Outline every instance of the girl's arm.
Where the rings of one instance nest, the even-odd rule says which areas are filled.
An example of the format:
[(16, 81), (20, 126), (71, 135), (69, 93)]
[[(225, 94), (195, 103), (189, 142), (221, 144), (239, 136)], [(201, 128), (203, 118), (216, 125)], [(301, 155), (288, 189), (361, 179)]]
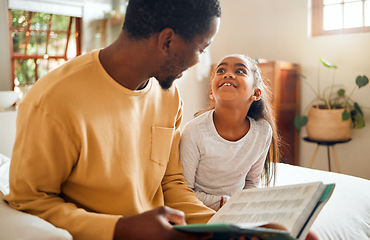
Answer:
[(245, 180), (245, 184), (244, 189), (246, 189), (257, 188), (260, 182), (261, 176), (263, 170), (264, 164), (266, 157), (267, 153), (265, 153), (260, 156), (260, 157), (251, 168), (249, 172), (248, 172)]
[[(194, 190), (195, 186), (195, 178), (201, 156), (200, 149), (198, 141), (200, 139), (197, 135), (197, 130), (193, 125), (189, 124), (185, 126), (185, 127), (181, 135), (180, 144), (180, 159), (183, 167), (183, 171), (184, 177), (188, 185), (188, 187)], [(220, 207), (221, 203), (221, 196), (214, 195), (206, 193), (202, 191), (195, 191), (196, 196), (207, 206), (217, 211)], [(224, 196), (224, 204), (229, 198), (229, 196)]]
[(208, 194), (202, 191), (195, 191), (195, 193), (199, 200), (200, 200), (207, 206), (216, 211), (218, 211), (222, 206), (224, 204), (230, 199), (230, 196), (224, 195), (216, 195)]
[(196, 130), (190, 125), (186, 125), (181, 135), (179, 147), (180, 160), (182, 164), (183, 170), (183, 174), (189, 188), (194, 189), (196, 172), (199, 164), (200, 158), (200, 153), (198, 144), (196, 140)]
[(250, 171), (248, 172), (246, 177), (244, 189), (257, 188), (259, 184), (261, 179), (261, 175), (263, 171), (266, 159), (270, 146), (272, 138), (272, 130), (270, 126), (268, 129), (268, 137), (266, 137), (265, 142), (265, 146), (261, 154), (257, 160), (251, 167)]

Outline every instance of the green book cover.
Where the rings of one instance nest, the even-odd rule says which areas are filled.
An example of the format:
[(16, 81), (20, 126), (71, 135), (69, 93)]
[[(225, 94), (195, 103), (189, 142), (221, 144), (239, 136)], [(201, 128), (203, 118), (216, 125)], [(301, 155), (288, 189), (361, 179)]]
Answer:
[(217, 224), (201, 224), (179, 225), (175, 225), (174, 228), (187, 232), (198, 233), (213, 232), (212, 240), (228, 240), (232, 238), (237, 240), (241, 236), (245, 236), (248, 238), (255, 236), (259, 237), (260, 240), (266, 240), (270, 239), (279, 240), (292, 240), (296, 239), (290, 236), (289, 232), (285, 231), (257, 227), (253, 227), (249, 228), (236, 225), (232, 224), (219, 223)]

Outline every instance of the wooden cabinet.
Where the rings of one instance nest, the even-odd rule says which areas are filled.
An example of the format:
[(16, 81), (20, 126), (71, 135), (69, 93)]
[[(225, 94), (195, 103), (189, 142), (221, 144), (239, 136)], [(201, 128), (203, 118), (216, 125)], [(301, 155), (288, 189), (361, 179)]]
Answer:
[(282, 154), (282, 162), (298, 165), (299, 135), (294, 126), (294, 119), (296, 114), (299, 114), (300, 110), (300, 82), (299, 78), (300, 70), (300, 65), (282, 61), (264, 61), (260, 60), (258, 64), (261, 70), (262, 76), (270, 87), (273, 94), (273, 108), (275, 109), (278, 131), (281, 136), (283, 144), (281, 148)]

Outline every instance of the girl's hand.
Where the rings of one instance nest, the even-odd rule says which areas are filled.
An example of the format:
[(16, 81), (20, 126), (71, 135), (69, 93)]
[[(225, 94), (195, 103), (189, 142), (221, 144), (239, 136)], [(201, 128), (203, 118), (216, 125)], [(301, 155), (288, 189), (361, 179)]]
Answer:
[(226, 200), (224, 196), (221, 196), (220, 205), (220, 209), (226, 202)]
[(230, 198), (231, 197), (224, 195), (226, 196), (221, 196), (220, 205), (220, 209)]

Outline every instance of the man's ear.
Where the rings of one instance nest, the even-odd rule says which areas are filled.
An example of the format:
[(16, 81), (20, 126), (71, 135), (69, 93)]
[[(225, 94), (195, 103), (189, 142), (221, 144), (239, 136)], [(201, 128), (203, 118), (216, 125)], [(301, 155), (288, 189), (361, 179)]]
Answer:
[(169, 28), (165, 28), (159, 33), (158, 38), (158, 47), (166, 54), (167, 54), (169, 49), (172, 47), (175, 35), (173, 29)]
[(254, 95), (252, 97), (253, 101), (257, 101), (261, 99), (261, 95), (262, 93), (261, 89), (257, 88), (254, 90)]

